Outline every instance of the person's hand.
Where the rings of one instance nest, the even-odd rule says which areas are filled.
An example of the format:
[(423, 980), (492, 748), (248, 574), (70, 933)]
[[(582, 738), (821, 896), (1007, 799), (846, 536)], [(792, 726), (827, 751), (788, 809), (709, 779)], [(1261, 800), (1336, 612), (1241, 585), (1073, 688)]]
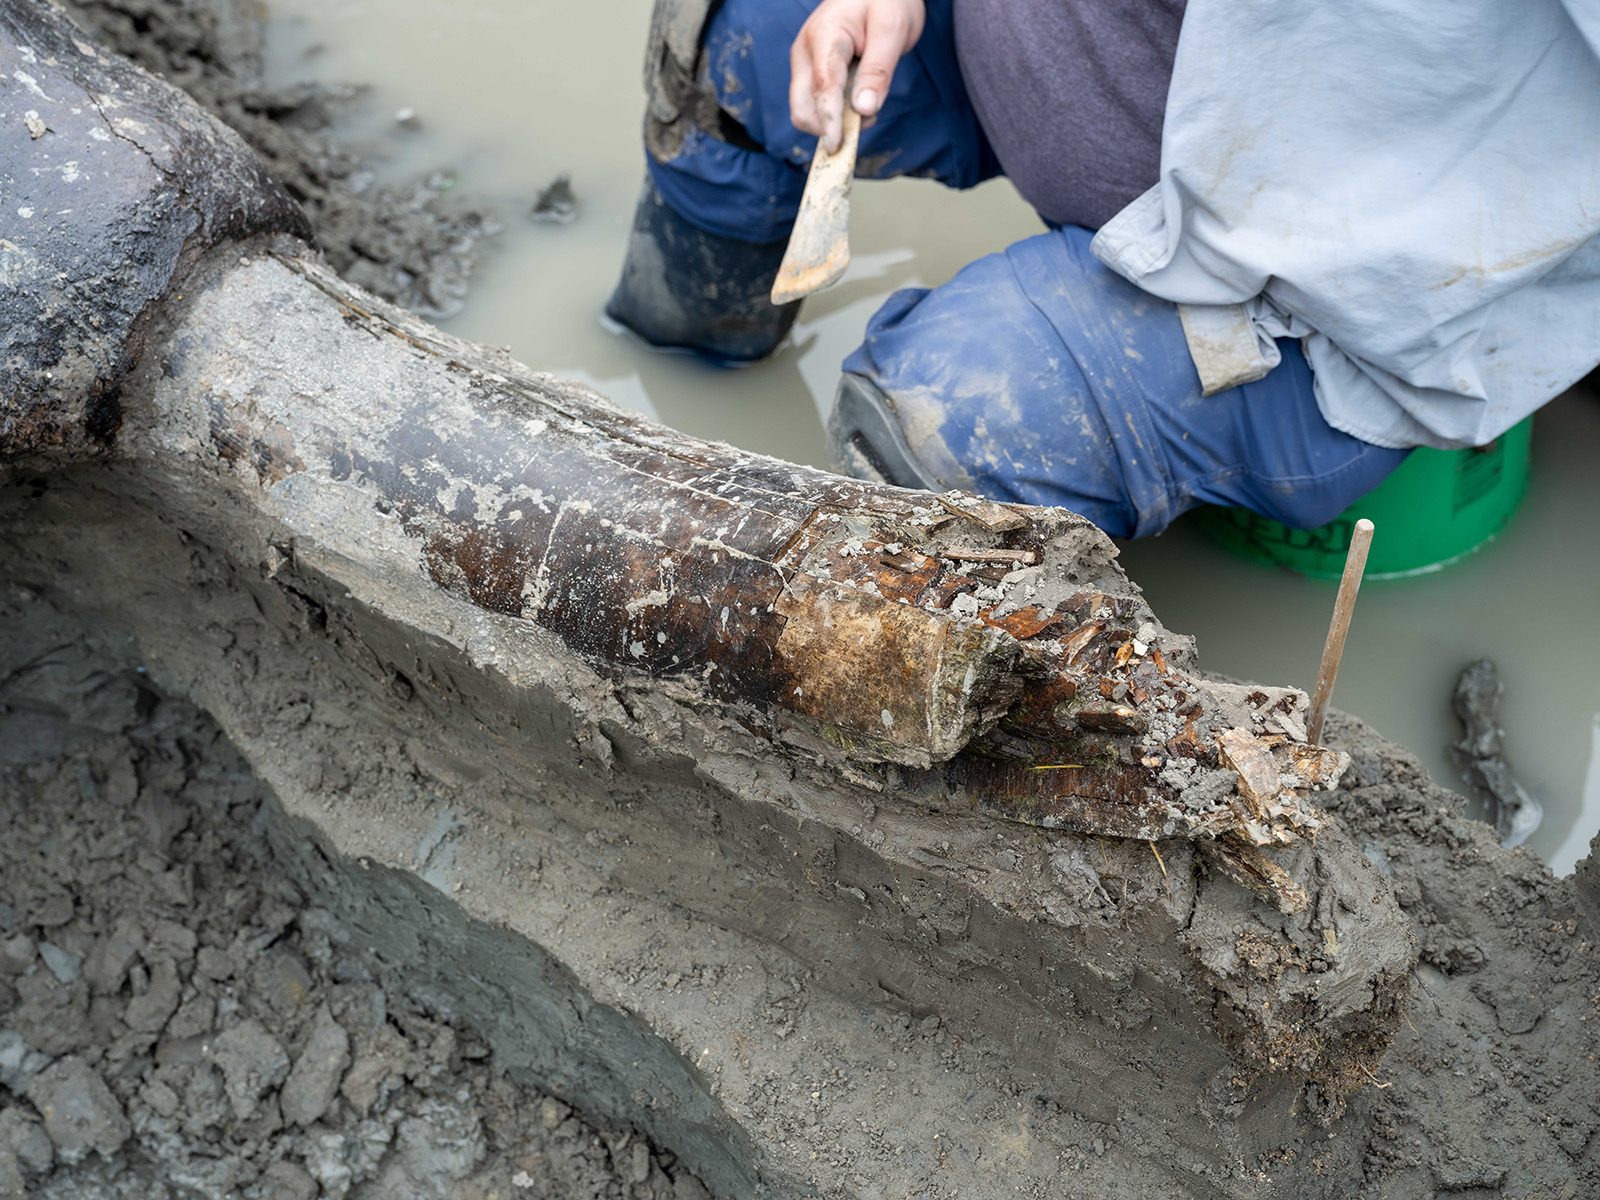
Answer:
[(837, 151), (842, 137), (844, 89), (851, 62), (859, 57), (851, 103), (868, 123), (880, 109), (899, 59), (915, 45), (926, 22), (923, 0), (823, 0), (803, 25), (791, 49), (790, 118), (797, 129), (818, 135), (829, 154)]

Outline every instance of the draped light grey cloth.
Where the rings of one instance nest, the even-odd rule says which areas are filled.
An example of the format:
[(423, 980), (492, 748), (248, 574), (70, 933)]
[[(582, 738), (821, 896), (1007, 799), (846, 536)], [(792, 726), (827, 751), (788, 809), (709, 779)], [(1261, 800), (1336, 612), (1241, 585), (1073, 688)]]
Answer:
[(1233, 354), (1267, 368), (1276, 362), (1275, 336), (1303, 337), (1323, 414), (1334, 427), (1381, 446), (1461, 447), (1490, 441), (1600, 364), (1600, 0), (1188, 0), (1168, 94), (1158, 182), (1101, 228), (1093, 246), (1098, 257), (1141, 288), (1181, 304), (1210, 342), (1229, 328), (1238, 332)]

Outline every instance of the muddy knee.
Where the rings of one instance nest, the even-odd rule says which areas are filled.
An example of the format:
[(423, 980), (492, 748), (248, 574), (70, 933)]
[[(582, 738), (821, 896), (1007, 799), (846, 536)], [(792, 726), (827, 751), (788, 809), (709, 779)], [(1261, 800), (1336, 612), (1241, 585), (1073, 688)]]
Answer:
[(919, 456), (897, 405), (874, 382), (860, 375), (848, 372), (842, 375), (827, 426), (827, 452), (829, 466), (840, 473), (868, 480), (876, 480), (908, 488), (939, 491), (962, 485), (965, 475), (941, 444), (932, 456), (945, 468), (941, 473)]

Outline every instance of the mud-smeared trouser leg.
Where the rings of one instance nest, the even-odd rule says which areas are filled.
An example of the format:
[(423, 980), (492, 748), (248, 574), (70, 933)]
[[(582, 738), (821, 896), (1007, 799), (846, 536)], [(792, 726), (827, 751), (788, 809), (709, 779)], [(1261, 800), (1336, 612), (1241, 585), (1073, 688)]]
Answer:
[(971, 264), (942, 288), (897, 291), (870, 321), (865, 342), (847, 361), (828, 434), (835, 469), (914, 487), (965, 488), (1002, 500), (1067, 507), (1117, 537), (1156, 534), (1187, 508), (1203, 503), (1243, 506), (1297, 529), (1319, 526), (1379, 483), (1408, 453), (1374, 446), (1329, 427), (1318, 409), (1310, 370), (1296, 342), (1282, 341), (1283, 364), (1258, 382), (1205, 398), (1174, 305), (1140, 291), (1089, 254), (1090, 232), (1068, 227), (1023, 241)]
[[(657, 0), (650, 72), (651, 103), (645, 130), (648, 176), (634, 222), (621, 280), (605, 311), (613, 319), (658, 346), (690, 349), (720, 362), (758, 359), (777, 347), (797, 316), (798, 303), (775, 308), (768, 298), (800, 201), (816, 139), (793, 128), (788, 110), (789, 47), (817, 0), (727, 0), (718, 7), (699, 0)], [(911, 174), (933, 177), (953, 187), (971, 187), (999, 171), (967, 98), (954, 51), (952, 0), (930, 0), (924, 35), (899, 67), (879, 118), (862, 136), (856, 175), (869, 179)], [(679, 34), (696, 3), (714, 12), (696, 40)]]
[(752, 243), (706, 232), (680, 216), (664, 200), (648, 175), (636, 210), (621, 278), (605, 309), (607, 316), (659, 348), (689, 349), (710, 360), (732, 366), (766, 357), (784, 338), (799, 313), (799, 300), (778, 307), (770, 301), (770, 292), (786, 247), (786, 241)]

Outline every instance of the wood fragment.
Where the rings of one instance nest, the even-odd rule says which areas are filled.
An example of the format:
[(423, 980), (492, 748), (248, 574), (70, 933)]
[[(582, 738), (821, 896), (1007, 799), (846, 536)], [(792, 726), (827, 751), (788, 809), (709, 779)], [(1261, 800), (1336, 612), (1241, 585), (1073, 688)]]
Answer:
[(1239, 773), (1239, 792), (1257, 820), (1266, 815), (1266, 808), (1282, 789), (1279, 782), (1280, 768), (1270, 749), (1248, 731), (1240, 729), (1225, 731), (1218, 739), (1219, 756), (1225, 765)]
[(1035, 565), (1040, 561), (1038, 553), (1033, 550), (994, 549), (970, 547), (950, 547), (938, 553), (940, 557), (957, 561), (967, 561), (985, 563), (1018, 563), (1025, 566)]
[(1320, 744), (1326, 711), (1336, 679), (1366, 563), (1374, 529), (1373, 522), (1364, 518), (1356, 522), (1326, 639), (1307, 726), (1307, 740), (1314, 745)]
[(1037, 606), (1026, 606), (1000, 618), (985, 613), (982, 618), (986, 623), (1005, 630), (1020, 641), (1037, 636), (1058, 622), (1058, 616)]
[(1066, 659), (1069, 664), (1075, 663), (1078, 657), (1101, 631), (1102, 626), (1098, 624), (1089, 624), (1076, 631), (1062, 642), (1065, 650)]
[(1212, 841), (1199, 841), (1197, 846), (1204, 857), (1241, 883), (1260, 890), (1276, 904), (1281, 913), (1301, 912), (1309, 902), (1309, 894), (1258, 847), (1245, 842), (1234, 836), (1224, 836)]
[(1348, 756), (1336, 751), (1292, 741), (1282, 741), (1270, 751), (1278, 764), (1280, 779), (1286, 776), (1293, 777), (1297, 782), (1293, 785), (1311, 790), (1330, 789), (1336, 786), (1349, 760)]
[(1028, 525), (1030, 521), (1015, 510), (991, 500), (962, 493), (947, 493), (934, 496), (937, 502), (956, 516), (966, 519), (991, 532), (1004, 532), (1022, 528)]
[(1133, 734), (1143, 733), (1148, 727), (1148, 719), (1141, 713), (1122, 705), (1110, 706), (1092, 706), (1081, 709), (1075, 714), (1077, 722), (1082, 727), (1108, 733)]

